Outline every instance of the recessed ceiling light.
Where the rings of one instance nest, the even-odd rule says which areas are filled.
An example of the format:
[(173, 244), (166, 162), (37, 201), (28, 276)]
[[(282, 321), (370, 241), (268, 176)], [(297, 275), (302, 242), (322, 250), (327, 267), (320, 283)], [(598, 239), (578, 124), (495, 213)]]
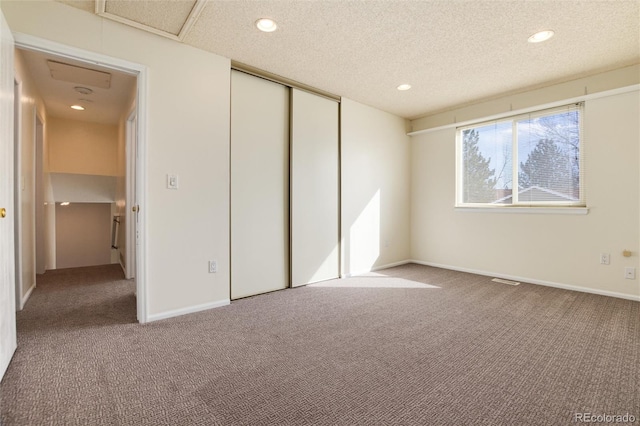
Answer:
[(82, 111), (86, 109), (82, 106), (78, 105), (72, 105), (71, 108), (75, 110)]
[(554, 31), (552, 30), (543, 30), (545, 31), (541, 31), (534, 34), (528, 38), (528, 42), (532, 43), (536, 43), (545, 41), (549, 39), (554, 35)]
[(71, 203), (69, 202), (61, 202), (60, 205), (63, 206), (67, 206)]
[(410, 89), (412, 86), (409, 84), (402, 84), (397, 87), (397, 90), (401, 91), (405, 91)]
[(261, 18), (256, 21), (256, 27), (260, 30), (264, 32), (272, 32), (276, 30), (277, 26), (276, 22), (271, 19), (267, 18)]

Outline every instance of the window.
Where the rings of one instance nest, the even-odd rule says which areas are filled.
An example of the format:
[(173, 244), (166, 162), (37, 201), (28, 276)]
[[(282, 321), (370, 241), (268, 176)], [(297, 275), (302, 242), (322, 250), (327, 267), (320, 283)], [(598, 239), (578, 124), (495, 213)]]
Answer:
[(457, 129), (457, 188), (456, 201), (458, 206), (543, 206), (584, 206), (582, 170), (582, 104), (576, 104), (463, 127)]

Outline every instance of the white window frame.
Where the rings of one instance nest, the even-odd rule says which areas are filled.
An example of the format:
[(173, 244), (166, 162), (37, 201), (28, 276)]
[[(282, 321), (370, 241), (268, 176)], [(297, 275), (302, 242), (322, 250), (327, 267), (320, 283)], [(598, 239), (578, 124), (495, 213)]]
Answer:
[[(584, 126), (584, 102), (577, 102), (550, 108), (543, 108), (529, 112), (502, 117), (497, 119), (475, 122), (471, 124), (467, 123), (463, 126), (456, 127), (456, 183), (455, 206), (456, 210), (493, 211), (505, 211), (527, 213), (570, 213), (587, 214), (586, 204), (584, 170), (585, 159), (584, 150), (585, 141)], [(579, 187), (580, 199), (576, 201), (558, 202), (541, 201), (519, 202), (518, 197), (518, 172), (519, 164), (517, 132), (517, 122), (525, 118), (533, 118), (555, 114), (572, 109), (579, 111), (579, 132), (580, 136), (579, 147)], [(463, 149), (463, 131), (501, 122), (512, 122), (512, 204), (468, 203), (463, 202), (464, 187)]]

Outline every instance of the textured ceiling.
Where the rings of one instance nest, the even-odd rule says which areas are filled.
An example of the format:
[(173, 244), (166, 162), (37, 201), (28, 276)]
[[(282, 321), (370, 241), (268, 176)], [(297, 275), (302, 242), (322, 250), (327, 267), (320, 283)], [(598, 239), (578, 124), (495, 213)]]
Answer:
[[(573, 79), (640, 62), (640, 0), (588, 1), (532, 0), (418, 1), (388, 0), (346, 1), (328, 0), (306, 1), (243, 0), (223, 1), (209, 0), (205, 5), (196, 22), (183, 36), (183, 42), (290, 79), (408, 118), (413, 118), (502, 95)], [(178, 16), (185, 20), (193, 1), (162, 2), (107, 0), (107, 10), (114, 3), (110, 12), (175, 34)], [(270, 17), (278, 23), (280, 29), (273, 33), (260, 33), (253, 24), (260, 17)], [(526, 38), (542, 29), (555, 29), (556, 36), (544, 43), (530, 44)], [(61, 1), (88, 11), (94, 10), (93, 1)], [(400, 83), (409, 83), (414, 87), (405, 93), (395, 90)]]

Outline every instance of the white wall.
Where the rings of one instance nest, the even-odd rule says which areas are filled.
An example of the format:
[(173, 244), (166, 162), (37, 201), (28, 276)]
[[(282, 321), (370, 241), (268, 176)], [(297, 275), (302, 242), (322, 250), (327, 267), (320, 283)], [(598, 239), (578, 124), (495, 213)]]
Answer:
[(107, 176), (117, 176), (118, 156), (118, 125), (113, 125), (87, 122), (53, 117), (49, 117), (47, 124), (49, 147), (49, 169), (51, 173), (60, 173), (83, 174)]
[(19, 297), (21, 302), (18, 306), (19, 308), (36, 283), (36, 239), (35, 235), (36, 225), (35, 195), (36, 187), (35, 161), (36, 149), (36, 114), (39, 113), (41, 117), (45, 119), (44, 105), (35, 85), (26, 69), (23, 57), (20, 51), (16, 51), (14, 64), (17, 79), (21, 84), (20, 117), (20, 131), (21, 144), (19, 152), (20, 158), (20, 172), (21, 180), (17, 187), (20, 192), (20, 233), (21, 249), (19, 255), (21, 266), (21, 287)]
[[(56, 2), (25, 2), (3, 1), (1, 7), (12, 30), (148, 66), (147, 189), (147, 204), (140, 207), (147, 218), (147, 252), (148, 312), (153, 320), (164, 314), (229, 300), (229, 193), (229, 119), (230, 63), (228, 59), (122, 25)], [(179, 174), (180, 190), (166, 190), (166, 173)], [(206, 264), (210, 258), (218, 261), (218, 273), (209, 275)]]
[(111, 264), (111, 204), (103, 203), (72, 203), (66, 206), (56, 205), (56, 249), (57, 269)]
[(407, 122), (403, 119), (343, 97), (341, 105), (341, 180), (342, 274), (347, 275), (360, 273), (409, 259), (410, 223), (410, 138), (406, 136)]
[(81, 202), (104, 203), (111, 203), (115, 201), (117, 178), (114, 176), (107, 176), (83, 174), (63, 173), (50, 173), (49, 176), (53, 190), (54, 200), (58, 202)]
[(444, 126), (469, 120), (479, 119), (493, 115), (553, 102), (562, 101), (572, 98), (628, 86), (640, 83), (640, 65), (635, 65), (597, 74), (563, 83), (529, 90), (506, 96), (500, 96), (494, 99), (465, 106), (460, 106), (453, 109), (411, 120), (411, 131), (416, 131)]
[[(455, 195), (455, 129), (445, 129), (412, 137), (412, 257), (419, 261), (457, 269), (477, 271), (488, 275), (518, 277), (524, 280), (578, 287), (596, 292), (636, 298), (640, 295), (638, 280), (624, 280), (624, 267), (639, 267), (639, 164), (640, 116), (638, 91), (586, 101), (584, 123), (585, 150), (585, 190), (589, 211), (588, 215), (522, 214), (454, 211)], [(599, 256), (601, 252), (611, 253), (611, 265), (599, 265)], [(633, 256), (628, 258), (621, 256), (624, 249), (632, 250)]]

